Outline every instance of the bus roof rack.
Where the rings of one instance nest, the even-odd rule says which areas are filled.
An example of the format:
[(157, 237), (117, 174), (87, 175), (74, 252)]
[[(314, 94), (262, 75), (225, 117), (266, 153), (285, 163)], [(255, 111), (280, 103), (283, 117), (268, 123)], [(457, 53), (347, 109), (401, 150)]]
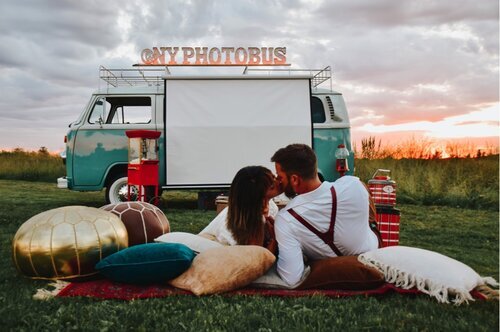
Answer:
[(163, 86), (163, 78), (165, 74), (169, 74), (168, 68), (163, 69), (151, 68), (143, 68), (121, 69), (108, 69), (101, 65), (99, 69), (99, 78), (106, 82), (110, 86), (114, 87), (133, 86)]
[(328, 82), (330, 90), (332, 90), (332, 79), (331, 81), (332, 73), (331, 68), (332, 67), (328, 66), (322, 69), (294, 69), (288, 68), (290, 69), (276, 68), (251, 68), (247, 66), (244, 70), (242, 74), (247, 74), (250, 72), (267, 72), (268, 75), (272, 75), (278, 73), (288, 72), (290, 76), (293, 73), (307, 73), (312, 76), (311, 83), (313, 88), (317, 87), (324, 82)]
[[(101, 65), (99, 68), (99, 78), (107, 83), (107, 87), (148, 86), (159, 87), (163, 86), (165, 77), (172, 74), (167, 66), (154, 68), (146, 67), (137, 67), (129, 69), (109, 69)], [(313, 89), (322, 84), (328, 81), (330, 90), (332, 90), (332, 82), (331, 78), (332, 74), (330, 66), (320, 69), (311, 69), (257, 68), (245, 66), (243, 74), (247, 75), (253, 72), (266, 73), (270, 76), (280, 74), (287, 73), (290, 75), (300, 73), (311, 75), (311, 82)]]

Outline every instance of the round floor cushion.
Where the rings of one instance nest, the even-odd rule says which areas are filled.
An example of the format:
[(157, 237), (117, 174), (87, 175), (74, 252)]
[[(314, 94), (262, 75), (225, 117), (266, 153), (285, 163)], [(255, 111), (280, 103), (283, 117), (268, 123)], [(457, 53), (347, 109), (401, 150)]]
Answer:
[(101, 209), (112, 212), (120, 218), (127, 228), (129, 241), (129, 246), (154, 242), (154, 239), (166, 233), (170, 232), (170, 227), (168, 219), (162, 211), (157, 207), (151, 204), (143, 202), (122, 202), (115, 204), (111, 204), (101, 207)]
[(119, 218), (113, 214), (96, 208), (81, 206), (68, 206), (49, 210), (34, 216), (20, 226), (13, 240), (13, 258), (15, 266), (20, 273), (32, 278), (43, 279), (69, 279), (88, 276), (97, 273), (94, 267), (102, 259), (128, 246), (128, 237), (126, 227)]

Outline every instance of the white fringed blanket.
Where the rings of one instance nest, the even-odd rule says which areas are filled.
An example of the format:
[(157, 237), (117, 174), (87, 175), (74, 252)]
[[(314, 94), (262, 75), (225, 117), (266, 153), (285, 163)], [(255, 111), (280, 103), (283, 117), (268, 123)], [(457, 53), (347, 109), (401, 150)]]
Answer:
[(457, 305), (473, 300), (470, 292), (479, 286), (489, 285), (497, 287), (498, 283), (492, 277), (482, 277), (469, 266), (447, 256), (428, 250), (402, 246), (393, 246), (375, 250), (362, 254), (358, 258), (360, 262), (376, 268), (384, 274), (386, 281), (398, 287), (405, 289), (415, 288), (424, 293), (436, 298), (439, 302), (448, 303), (450, 296), (452, 302)]

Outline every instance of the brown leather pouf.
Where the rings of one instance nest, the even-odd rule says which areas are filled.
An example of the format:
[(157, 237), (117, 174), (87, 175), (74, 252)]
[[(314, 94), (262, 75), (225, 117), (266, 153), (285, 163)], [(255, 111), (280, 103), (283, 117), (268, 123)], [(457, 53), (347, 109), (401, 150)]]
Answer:
[(111, 212), (119, 217), (125, 225), (128, 233), (129, 242), (129, 246), (146, 243), (154, 242), (154, 239), (170, 231), (169, 221), (163, 212), (157, 207), (151, 204), (143, 202), (121, 202), (123, 203), (111, 204), (101, 207), (101, 209)]

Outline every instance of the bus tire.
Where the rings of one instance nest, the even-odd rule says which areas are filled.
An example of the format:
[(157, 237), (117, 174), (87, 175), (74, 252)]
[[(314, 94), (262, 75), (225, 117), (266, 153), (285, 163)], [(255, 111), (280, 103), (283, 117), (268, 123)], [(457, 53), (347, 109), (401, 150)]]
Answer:
[[(128, 201), (128, 177), (122, 174), (119, 174), (111, 179), (106, 189), (106, 204), (115, 204)], [(145, 201), (149, 202), (155, 197), (154, 188), (152, 187), (145, 187)], [(131, 186), (131, 201), (137, 201), (138, 188), (135, 186)], [(158, 191), (158, 195), (160, 198), (162, 194), (162, 190), (160, 187)]]
[[(105, 199), (107, 204), (115, 204), (128, 201), (128, 188), (127, 184), (128, 178), (122, 174), (118, 174), (120, 175), (115, 176), (110, 180), (106, 189)], [(131, 187), (131, 200), (136, 200), (137, 190), (135, 187)]]

